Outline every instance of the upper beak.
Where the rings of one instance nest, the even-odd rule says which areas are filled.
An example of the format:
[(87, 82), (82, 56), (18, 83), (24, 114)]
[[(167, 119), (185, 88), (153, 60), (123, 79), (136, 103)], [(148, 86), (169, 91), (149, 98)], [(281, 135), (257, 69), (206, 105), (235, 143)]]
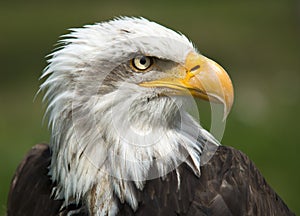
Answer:
[(173, 75), (167, 78), (146, 82), (141, 83), (140, 86), (151, 87), (163, 87), (175, 90), (174, 92), (177, 94), (191, 94), (196, 97), (214, 102), (219, 102), (223, 103), (224, 107), (224, 117), (227, 117), (231, 109), (233, 103), (234, 97), (233, 85), (227, 73), (220, 65), (204, 56), (194, 52), (190, 52), (187, 56), (184, 65), (173, 68), (171, 71), (167, 72)]

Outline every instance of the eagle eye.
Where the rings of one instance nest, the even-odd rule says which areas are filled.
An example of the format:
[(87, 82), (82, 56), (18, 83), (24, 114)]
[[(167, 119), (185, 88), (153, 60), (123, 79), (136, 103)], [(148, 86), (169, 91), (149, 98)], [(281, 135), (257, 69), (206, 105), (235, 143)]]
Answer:
[(134, 58), (133, 58), (131, 62), (132, 67), (137, 71), (144, 71), (148, 69), (152, 66), (153, 62), (153, 58), (146, 56), (139, 56)]

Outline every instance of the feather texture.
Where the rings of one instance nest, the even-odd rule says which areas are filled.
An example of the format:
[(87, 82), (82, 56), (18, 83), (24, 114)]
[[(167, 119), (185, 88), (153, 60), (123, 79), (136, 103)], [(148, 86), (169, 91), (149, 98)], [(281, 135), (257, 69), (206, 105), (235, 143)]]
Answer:
[[(118, 205), (119, 210), (118, 215), (172, 215), (227, 216), (254, 215), (261, 216), (270, 215), (283, 216), (294, 215), (282, 200), (268, 184), (255, 166), (247, 156), (241, 152), (230, 147), (223, 146), (219, 146), (214, 155), (207, 164), (201, 166), (201, 178), (196, 177), (191, 169), (184, 163), (177, 169), (181, 176), (181, 180), (180, 187), (176, 190), (178, 182), (177, 175), (175, 171), (168, 174), (164, 179), (158, 178), (146, 181), (143, 191), (135, 189), (136, 196), (138, 197), (138, 206), (136, 210), (132, 210), (131, 206), (123, 202), (119, 198)], [(71, 212), (75, 215), (85, 216), (88, 215), (87, 208), (80, 203), (78, 205), (72, 204), (62, 208), (63, 200), (55, 200), (50, 196), (53, 185), (47, 173), (51, 158), (49, 146), (42, 144), (38, 144), (27, 155), (19, 166), (12, 181), (9, 196), (7, 210), (7, 215), (10, 216), (66, 215)], [(209, 154), (209, 151), (204, 154)]]

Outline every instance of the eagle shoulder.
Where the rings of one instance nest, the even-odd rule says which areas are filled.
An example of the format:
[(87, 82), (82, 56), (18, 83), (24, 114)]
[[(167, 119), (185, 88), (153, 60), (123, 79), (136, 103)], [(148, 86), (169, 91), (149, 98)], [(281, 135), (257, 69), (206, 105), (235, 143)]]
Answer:
[[(139, 205), (137, 210), (134, 212), (128, 204), (120, 202), (118, 215), (201, 215), (205, 216), (224, 215), (294, 215), (282, 200), (269, 185), (251, 160), (243, 153), (231, 147), (220, 146), (210, 160), (201, 167), (201, 174), (200, 178), (196, 177), (191, 169), (184, 162), (178, 169), (180, 176), (180, 186), (178, 189), (178, 180), (176, 171), (171, 172), (163, 178), (152, 179), (147, 181), (143, 190), (137, 190), (137, 194)], [(55, 200), (51, 198), (51, 192), (54, 185), (48, 175), (48, 168), (50, 164), (51, 156), (48, 144), (38, 144), (31, 149), (20, 164), (16, 171), (12, 181), (8, 199), (7, 212), (7, 216), (30, 215), (66, 215), (71, 211), (78, 213), (74, 215), (88, 215), (85, 211), (81, 211), (81, 206), (70, 206), (62, 208), (63, 200)]]
[(224, 146), (220, 146), (214, 155), (208, 163), (201, 167), (202, 174), (196, 187), (194, 199), (190, 207), (190, 211), (191, 215), (204, 210), (208, 213), (204, 215), (294, 215), (282, 200), (270, 186), (252, 161), (242, 152), (231, 147)]
[(221, 216), (260, 215), (294, 215), (282, 200), (270, 186), (266, 181), (254, 164), (244, 153), (231, 147), (223, 146), (219, 146), (213, 157), (207, 163), (201, 167), (201, 174), (200, 178), (196, 177), (191, 169), (184, 162), (178, 169), (180, 173), (180, 190), (177, 189), (178, 182), (175, 170), (164, 178), (160, 178), (147, 181), (144, 190), (139, 192), (139, 206), (136, 212), (133, 212), (127, 204), (120, 204), (120, 208), (119, 215), (185, 215), (214, 216), (223, 215)]
[(63, 200), (55, 200), (51, 198), (52, 187), (54, 186), (48, 174), (48, 169), (51, 159), (51, 155), (49, 147), (47, 144), (37, 144), (30, 150), (19, 165), (11, 182), (7, 205), (7, 216), (26, 216), (43, 215), (48, 216), (67, 215), (68, 212), (79, 207), (69, 206), (66, 208), (62, 208)]

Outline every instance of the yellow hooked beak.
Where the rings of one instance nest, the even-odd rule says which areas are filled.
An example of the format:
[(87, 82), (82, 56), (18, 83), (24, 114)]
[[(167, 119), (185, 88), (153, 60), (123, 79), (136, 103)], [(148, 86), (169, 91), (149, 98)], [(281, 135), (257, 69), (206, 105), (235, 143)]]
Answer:
[(223, 103), (224, 107), (224, 117), (227, 117), (231, 109), (233, 103), (234, 97), (233, 86), (231, 81), (227, 73), (220, 65), (204, 56), (194, 52), (190, 52), (187, 56), (184, 65), (178, 66), (167, 72), (171, 75), (166, 78), (161, 79), (147, 82), (140, 83), (141, 86), (148, 87), (159, 87), (171, 89), (175, 94), (180, 95), (185, 95), (190, 94), (196, 97), (214, 102), (219, 102)]

